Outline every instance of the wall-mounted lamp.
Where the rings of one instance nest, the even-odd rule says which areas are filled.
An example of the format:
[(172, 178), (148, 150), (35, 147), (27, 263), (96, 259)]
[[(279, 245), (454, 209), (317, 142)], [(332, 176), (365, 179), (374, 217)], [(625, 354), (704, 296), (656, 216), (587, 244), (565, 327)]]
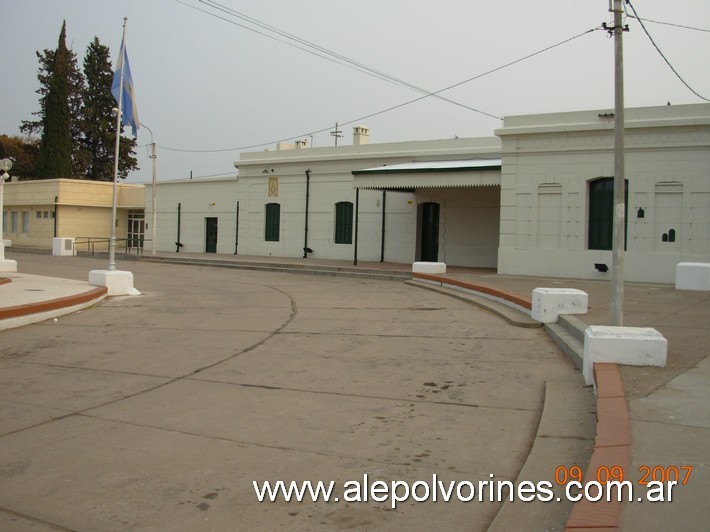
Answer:
[(604, 273), (608, 271), (608, 267), (606, 264), (602, 263), (594, 263), (594, 266), (597, 271)]
[(645, 212), (643, 208), (639, 208), (637, 212), (637, 217), (638, 219), (642, 219), (645, 218)]

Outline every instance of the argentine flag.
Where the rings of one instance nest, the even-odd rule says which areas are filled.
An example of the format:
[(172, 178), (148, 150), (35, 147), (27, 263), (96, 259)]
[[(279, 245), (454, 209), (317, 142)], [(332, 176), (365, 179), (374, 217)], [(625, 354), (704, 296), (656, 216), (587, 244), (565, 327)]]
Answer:
[(130, 67), (126, 51), (125, 38), (122, 41), (120, 54), (117, 61), (115, 73), (112, 85), (111, 93), (119, 105), (119, 110), (122, 111), (122, 124), (125, 126), (130, 125), (132, 128), (132, 133), (135, 138), (139, 127), (139, 121)]

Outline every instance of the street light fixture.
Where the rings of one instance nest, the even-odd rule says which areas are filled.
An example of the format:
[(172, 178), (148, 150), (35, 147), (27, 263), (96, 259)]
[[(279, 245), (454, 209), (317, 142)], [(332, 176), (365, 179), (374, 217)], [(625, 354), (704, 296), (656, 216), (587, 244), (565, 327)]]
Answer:
[(152, 160), (152, 218), (151, 222), (152, 226), (152, 243), (151, 247), (152, 249), (151, 254), (155, 256), (157, 249), (157, 201), (156, 178), (156, 161), (157, 157), (156, 152), (156, 145), (153, 138), (153, 132), (149, 127), (142, 123), (139, 124), (150, 132), (151, 140), (151, 153), (150, 157)]
[[(7, 172), (12, 169), (13, 163), (11, 159), (7, 158), (0, 160), (0, 218), (4, 221), (4, 183), (10, 176)], [(2, 239), (3, 228), (0, 226), (0, 242)]]

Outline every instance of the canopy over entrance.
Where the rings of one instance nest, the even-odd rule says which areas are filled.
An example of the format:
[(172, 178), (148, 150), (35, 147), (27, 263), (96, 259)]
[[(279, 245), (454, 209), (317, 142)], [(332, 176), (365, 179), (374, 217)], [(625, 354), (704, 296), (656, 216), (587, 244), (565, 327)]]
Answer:
[(501, 181), (501, 159), (471, 159), (469, 160), (430, 161), (383, 166), (374, 168), (353, 171), (354, 181), (354, 188), (385, 190), (414, 191), (421, 188), (435, 188), (493, 186), (499, 186)]

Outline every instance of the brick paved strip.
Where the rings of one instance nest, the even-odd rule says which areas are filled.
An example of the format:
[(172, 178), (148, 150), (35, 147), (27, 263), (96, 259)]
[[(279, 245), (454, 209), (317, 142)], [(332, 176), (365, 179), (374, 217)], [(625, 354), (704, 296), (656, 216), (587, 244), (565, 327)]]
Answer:
[(522, 296), (484, 285), (467, 282), (439, 275), (433, 275), (415, 272), (412, 277), (416, 279), (421, 279), (448, 284), (475, 291), (490, 296), (508, 301), (529, 310), (532, 308), (531, 300)]

